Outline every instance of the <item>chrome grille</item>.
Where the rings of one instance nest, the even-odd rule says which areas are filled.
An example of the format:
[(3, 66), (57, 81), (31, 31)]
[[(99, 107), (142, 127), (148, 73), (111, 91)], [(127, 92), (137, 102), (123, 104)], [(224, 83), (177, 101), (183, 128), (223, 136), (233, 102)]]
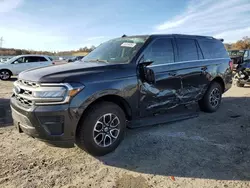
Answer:
[(24, 98), (19, 96), (15, 94), (15, 97), (18, 102), (19, 103), (24, 106), (30, 107), (31, 105), (32, 107), (33, 102)]
[(32, 91), (27, 90), (23, 90), (23, 94), (25, 95), (32, 96)]
[(32, 96), (32, 90), (34, 90), (34, 88), (38, 88), (39, 86), (40, 85), (34, 82), (31, 82), (23, 80), (18, 80), (14, 86), (13, 93), (13, 97), (15, 98), (19, 105), (20, 105), (27, 108), (31, 107), (34, 103), (33, 101), (29, 100)]
[(22, 85), (33, 87), (39, 87), (39, 84), (35, 83), (37, 82), (33, 82), (22, 80), (18, 80), (18, 82)]

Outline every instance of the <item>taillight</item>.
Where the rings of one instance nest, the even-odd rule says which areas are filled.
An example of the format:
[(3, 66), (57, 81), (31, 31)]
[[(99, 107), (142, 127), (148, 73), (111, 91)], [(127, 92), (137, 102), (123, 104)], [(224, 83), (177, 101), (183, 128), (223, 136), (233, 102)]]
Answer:
[(233, 61), (231, 59), (229, 62), (230, 69), (233, 70)]

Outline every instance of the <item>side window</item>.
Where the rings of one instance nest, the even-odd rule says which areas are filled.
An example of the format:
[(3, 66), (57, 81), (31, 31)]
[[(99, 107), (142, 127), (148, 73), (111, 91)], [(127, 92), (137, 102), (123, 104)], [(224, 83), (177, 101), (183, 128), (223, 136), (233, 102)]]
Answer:
[(38, 57), (38, 61), (41, 62), (49, 61), (44, 57)]
[(177, 37), (176, 41), (178, 49), (179, 59), (179, 61), (188, 61), (197, 60), (199, 59), (198, 54), (197, 48), (196, 45), (196, 41), (192, 39), (178, 38)]
[(218, 40), (212, 39), (200, 39), (202, 40), (198, 40), (200, 46), (203, 53), (205, 59), (220, 58), (228, 58), (228, 54), (222, 42)]
[(171, 38), (161, 38), (153, 41), (147, 48), (144, 53), (144, 57), (145, 61), (154, 61), (153, 64), (165, 64), (174, 62), (174, 52)]
[(204, 59), (204, 57), (202, 53), (201, 49), (197, 41), (196, 40), (196, 45), (198, 52), (198, 56), (199, 60), (202, 59)]
[(25, 57), (21, 57), (17, 59), (16, 59), (14, 63), (16, 64), (19, 63), (17, 64), (21, 63), (25, 63)]
[(39, 57), (33, 56), (29, 56), (25, 57), (25, 62), (29, 63), (38, 62), (39, 62)]

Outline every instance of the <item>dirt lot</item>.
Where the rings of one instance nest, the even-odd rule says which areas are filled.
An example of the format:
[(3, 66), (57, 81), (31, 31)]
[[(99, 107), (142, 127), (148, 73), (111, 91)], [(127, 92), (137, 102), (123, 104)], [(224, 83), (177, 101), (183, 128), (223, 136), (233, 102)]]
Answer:
[[(96, 187), (101, 188), (116, 187), (120, 188), (133, 187), (139, 188), (156, 187), (195, 187), (199, 188), (204, 187), (214, 188), (223, 187), (250, 187), (250, 105), (250, 87), (242, 88), (234, 87), (224, 95), (222, 105), (220, 109), (217, 113), (211, 114), (200, 113), (200, 117), (175, 123), (127, 131), (127, 135), (125, 139), (115, 152), (104, 157), (98, 158), (94, 158), (77, 148), (65, 149), (51, 147), (37, 140), (17, 132), (12, 125), (5, 121), (5, 125), (0, 125), (0, 187), (76, 187)], [(0, 81), (0, 106), (4, 104), (10, 96), (13, 81), (5, 82)]]

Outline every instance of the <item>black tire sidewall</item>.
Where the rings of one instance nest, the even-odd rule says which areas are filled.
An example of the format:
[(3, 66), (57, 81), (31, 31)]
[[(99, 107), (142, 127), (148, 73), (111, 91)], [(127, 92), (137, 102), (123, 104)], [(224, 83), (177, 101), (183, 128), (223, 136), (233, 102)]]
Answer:
[(0, 78), (0, 80), (1, 80), (5, 81), (10, 79), (11, 77), (11, 72), (7, 70), (2, 70), (1, 69), (0, 74), (3, 72), (7, 72), (5, 71), (9, 72), (9, 77), (6, 79), (4, 79)]
[[(119, 144), (123, 140), (126, 126), (126, 120), (125, 115), (122, 109), (117, 105), (113, 103), (109, 102), (103, 102), (93, 106), (87, 113), (80, 122), (77, 137), (77, 145), (89, 153), (96, 156), (101, 156), (111, 152), (116, 149)], [(93, 137), (93, 131), (96, 121), (103, 115), (108, 113), (112, 113), (116, 115), (119, 119), (120, 121), (120, 132), (118, 137), (111, 146), (105, 147), (101, 147), (96, 144)]]
[[(208, 112), (213, 112), (217, 111), (217, 110), (220, 106), (222, 98), (222, 88), (220, 84), (216, 82), (213, 82), (209, 87), (202, 100), (200, 103), (202, 110)], [(215, 107), (212, 106), (210, 102), (210, 98), (211, 92), (216, 88), (218, 88), (220, 92), (220, 99), (218, 105)]]

